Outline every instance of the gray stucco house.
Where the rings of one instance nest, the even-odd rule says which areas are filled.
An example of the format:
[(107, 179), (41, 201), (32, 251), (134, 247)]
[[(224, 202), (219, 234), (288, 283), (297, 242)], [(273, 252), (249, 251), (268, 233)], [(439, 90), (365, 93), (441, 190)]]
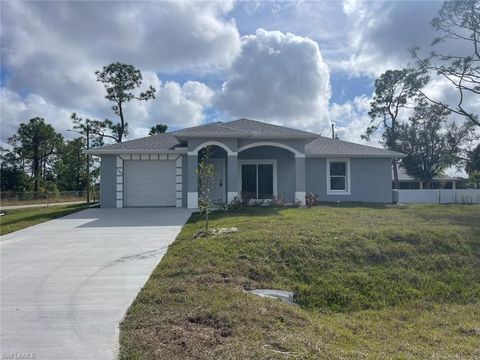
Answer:
[(196, 208), (198, 203), (198, 179), (195, 171), (203, 149), (210, 145), (213, 155), (211, 160), (215, 167), (215, 185), (213, 199), (216, 203), (227, 203), (236, 197), (244, 199), (270, 199), (281, 196), (288, 204), (299, 200), (304, 205), (306, 193), (311, 192), (319, 195), (319, 201), (355, 201), (388, 203), (392, 201), (392, 182), (391, 169), (392, 159), (402, 157), (402, 154), (382, 149), (324, 137), (317, 134), (247, 119), (241, 119), (229, 122), (218, 122), (91, 149), (88, 153), (101, 157), (101, 206), (108, 208), (114, 207), (169, 206)]

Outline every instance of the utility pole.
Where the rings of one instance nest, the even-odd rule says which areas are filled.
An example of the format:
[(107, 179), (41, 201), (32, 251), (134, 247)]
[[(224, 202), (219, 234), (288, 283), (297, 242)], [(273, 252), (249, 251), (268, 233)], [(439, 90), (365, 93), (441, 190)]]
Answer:
[(87, 190), (87, 204), (91, 203), (90, 202), (90, 156), (88, 153), (89, 147), (90, 149), (89, 142), (89, 136), (90, 132), (89, 119), (86, 119), (86, 139), (87, 159)]
[(332, 122), (331, 126), (332, 138), (333, 139), (335, 139), (335, 126)]

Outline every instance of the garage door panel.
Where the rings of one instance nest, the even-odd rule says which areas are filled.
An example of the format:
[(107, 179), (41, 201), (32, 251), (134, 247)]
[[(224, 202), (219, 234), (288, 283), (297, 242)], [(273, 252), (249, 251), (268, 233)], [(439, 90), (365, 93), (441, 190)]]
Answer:
[(133, 160), (131, 161), (125, 161), (124, 167), (124, 171), (125, 206), (175, 206), (176, 202), (176, 162), (164, 160), (154, 161)]

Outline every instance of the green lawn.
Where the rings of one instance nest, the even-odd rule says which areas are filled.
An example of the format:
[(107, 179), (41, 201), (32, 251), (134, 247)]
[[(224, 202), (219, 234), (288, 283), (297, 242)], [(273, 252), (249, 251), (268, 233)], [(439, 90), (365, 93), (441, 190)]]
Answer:
[(71, 205), (58, 205), (47, 208), (44, 207), (40, 208), (32, 208), (12, 210), (2, 210), (2, 212), (6, 214), (0, 217), (0, 235), (3, 235), (34, 225), (60, 217), (88, 208), (87, 204), (73, 204)]
[[(312, 208), (280, 209), (268, 208), (244, 210), (232, 213), (219, 213), (212, 216), (211, 227), (238, 227), (240, 232), (213, 238), (192, 239), (192, 235), (202, 226), (201, 218), (193, 215), (133, 303), (121, 325), (119, 359), (480, 359), (480, 205), (410, 206), (330, 205)], [(298, 294), (298, 306), (284, 304), (276, 300), (257, 297), (244, 290), (264, 287), (291, 290)]]

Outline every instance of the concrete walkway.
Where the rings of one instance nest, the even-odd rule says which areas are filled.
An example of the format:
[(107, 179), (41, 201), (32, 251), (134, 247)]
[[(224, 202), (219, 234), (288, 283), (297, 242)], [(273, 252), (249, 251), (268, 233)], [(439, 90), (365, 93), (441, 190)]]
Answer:
[(118, 326), (126, 310), (170, 245), (191, 213), (188, 209), (164, 208), (131, 208), (127, 209), (90, 209), (28, 228), (0, 237), (0, 254), (1, 268), (0, 281), (1, 303), (0, 334), (0, 350), (2, 358), (27, 354), (34, 359), (113, 359), (117, 350)]
[[(47, 203), (42, 203), (40, 204), (32, 204), (16, 205), (12, 205), (4, 206), (0, 204), (0, 211), (3, 210), (11, 210), (29, 208), (34, 208), (47, 207)], [(54, 206), (65, 205), (69, 205), (86, 203), (86, 201), (82, 200), (84, 201), (74, 201), (66, 202), (50, 203), (49, 202), (48, 207)]]

